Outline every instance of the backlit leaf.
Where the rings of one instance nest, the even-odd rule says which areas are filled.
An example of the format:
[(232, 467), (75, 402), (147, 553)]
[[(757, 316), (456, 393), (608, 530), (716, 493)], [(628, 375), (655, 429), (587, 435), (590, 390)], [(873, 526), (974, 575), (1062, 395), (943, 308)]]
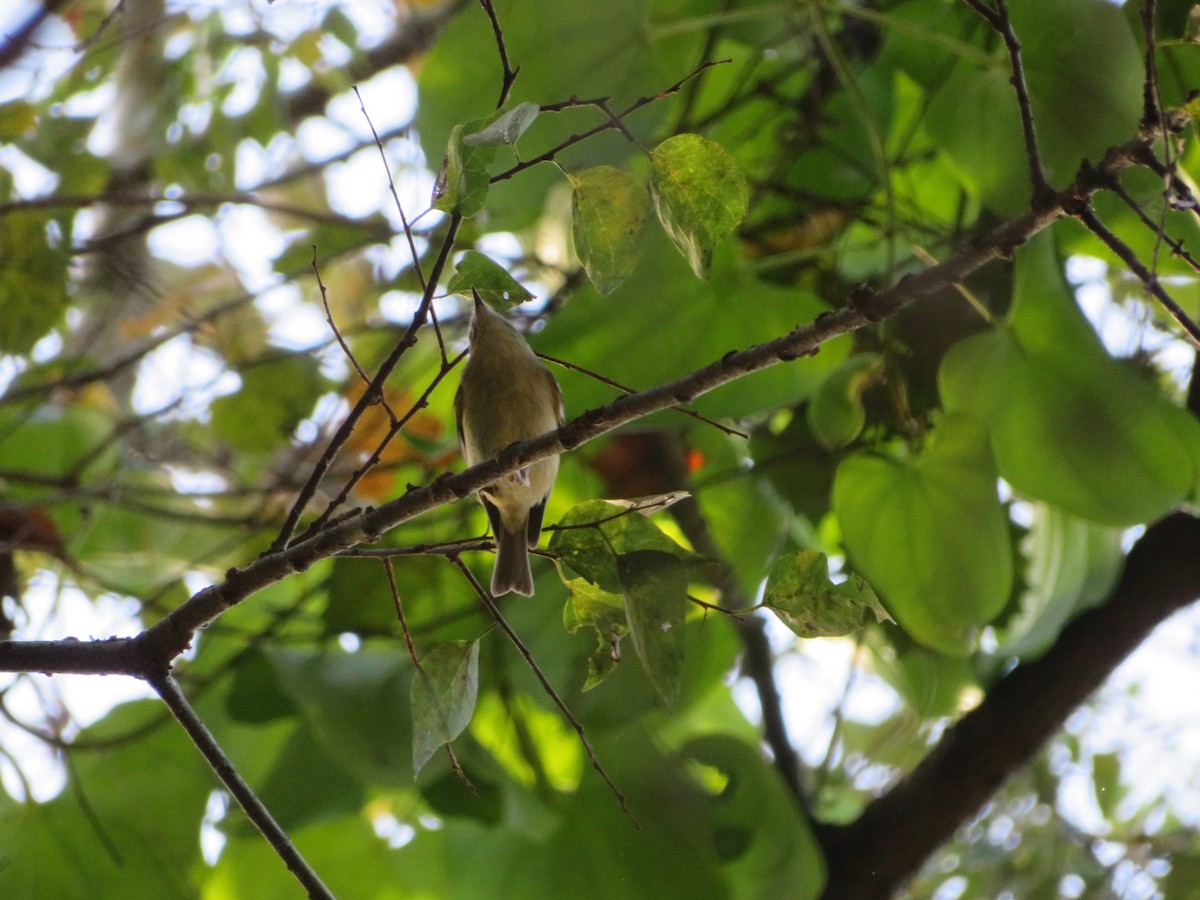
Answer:
[(681, 134), (664, 141), (651, 152), (651, 187), (656, 210), (663, 228), (686, 258), (695, 274), (703, 278), (708, 276), (714, 247), (733, 232), (745, 216), (748, 206), (749, 188), (736, 160), (724, 147), (699, 135)]
[(608, 294), (629, 277), (637, 266), (641, 243), (640, 238), (648, 206), (647, 191), (638, 178), (629, 172), (606, 165), (586, 170), (570, 177), (573, 188), (572, 201), (572, 231), (575, 250), (595, 287), (602, 294)]

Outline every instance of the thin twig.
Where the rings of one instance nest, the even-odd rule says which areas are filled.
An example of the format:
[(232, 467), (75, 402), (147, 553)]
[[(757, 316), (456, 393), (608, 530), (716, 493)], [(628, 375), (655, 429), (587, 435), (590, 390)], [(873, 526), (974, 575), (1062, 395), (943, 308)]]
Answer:
[[(311, 263), (311, 267), (315, 275), (327, 321), (334, 336), (345, 355), (366, 386), (370, 386), (370, 379), (357, 360), (347, 344), (333, 319), (327, 297), (327, 292), (321, 276), (317, 258), (317, 247), (314, 243)], [(393, 423), (396, 417), (388, 405), (385, 398), (380, 399)]]
[(326, 898), (334, 900), (334, 896), (304, 859), (291, 840), (238, 772), (201, 719), (197, 716), (172, 676), (165, 672), (147, 679), (153, 689), (157, 692), (222, 782), (238, 802), (250, 820), (268, 841), (283, 862), (307, 891), (310, 898)]
[[(542, 359), (570, 370), (576, 371), (627, 394), (634, 394), (635, 390), (588, 369), (544, 353), (536, 353)], [(736, 436), (748, 440), (749, 434), (719, 423), (693, 411), (682, 407), (675, 407), (675, 411), (693, 418), (711, 426), (731, 436)]]
[(400, 217), (409, 248), (415, 272), (423, 292), (427, 286), (419, 255), (416, 248), (412, 229), (399, 198), (383, 144), (374, 126), (357, 85), (354, 85), (353, 90), (360, 103), (360, 108), (371, 132), (379, 152), (386, 176), (389, 189)]
[[(511, 178), (522, 171), (544, 162), (551, 161), (564, 150), (593, 136), (616, 127), (612, 119), (608, 120), (584, 132), (570, 136), (554, 147), (531, 159), (517, 162), (513, 167), (491, 177), (490, 183), (494, 184)], [(641, 108), (677, 92), (689, 81), (711, 67), (732, 62), (728, 59), (713, 61), (707, 61), (674, 84), (655, 95), (640, 98), (622, 111), (616, 114), (616, 120), (622, 121)], [(571, 105), (585, 105), (580, 101)]]
[[(1157, 72), (1155, 28), (1156, 0), (1146, 0), (1141, 11), (1145, 43), (1142, 127), (1158, 127), (1164, 133), (1164, 162), (1167, 174), (1164, 180), (1164, 194), (1169, 196), (1175, 173), (1175, 161), (1172, 157), (1172, 145), (1166, 128), (1165, 116), (1161, 104)], [(1165, 232), (1167, 203), (1160, 211), (1152, 259), (1151, 270), (1157, 274), (1162, 243), (1166, 237)]]
[(1200, 348), (1200, 328), (1183, 310), (1167, 292), (1153, 272), (1143, 264), (1133, 251), (1100, 221), (1088, 203), (1074, 213), (1086, 227), (1117, 255), (1131, 272), (1141, 280), (1147, 291), (1155, 297), (1182, 328), (1196, 347)]
[(379, 463), (386, 448), (395, 437), (419, 411), (427, 406), (428, 398), (441, 382), (466, 354), (465, 350), (438, 371), (439, 372), (402, 417), (393, 417), (388, 430), (367, 460), (354, 471), (336, 496), (329, 502), (324, 510), (302, 535), (301, 540), (313, 534), (327, 523), (333, 513), (347, 498), (356, 485)]
[(519, 652), (544, 689), (577, 734), (593, 767), (600, 775), (618, 800), (621, 808), (640, 831), (640, 826), (630, 811), (626, 797), (603, 768), (583, 727), (553, 687), (528, 649), (500, 612), (491, 594), (480, 583), (459, 556), (455, 555), (450, 558), (471, 584), (489, 613)]
[(480, 3), (489, 19), (494, 33), (498, 51), (503, 70), (503, 77), (501, 89), (496, 109), (501, 109), (507, 100), (512, 87), (520, 71), (520, 66), (512, 68), (508, 55), (503, 33), (491, 0), (480, 0)]
[(408, 651), (416, 669), (421, 671), (421, 666), (417, 655), (403, 610), (402, 602), (396, 582), (391, 558), (383, 558), (381, 561), (383, 565), (399, 621)]
[(1046, 178), (1037, 141), (1031, 101), (1022, 61), (1020, 42), (1013, 28), (1005, 0), (995, 0), (996, 9), (992, 10), (980, 0), (965, 0), (1004, 40), (1009, 55), (1012, 74), (1011, 79), (1016, 95), (1033, 191), (1033, 207), (1039, 209), (1051, 200), (1053, 191)]
[(1159, 239), (1169, 247), (1173, 254), (1184, 262), (1195, 271), (1200, 273), (1200, 262), (1190, 252), (1186, 250), (1181, 242), (1169, 236), (1165, 231), (1161, 222), (1156, 223), (1142, 208), (1140, 204), (1132, 197), (1120, 183), (1115, 183), (1112, 189), (1129, 208), (1135, 213), (1143, 224), (1157, 235)]
[(380, 366), (367, 388), (338, 428), (298, 494), (278, 535), (270, 548), (273, 553), (285, 549), (291, 541), (300, 518), (341, 448), (349, 439), (356, 425), (366, 411), (383, 396), (383, 384), (409, 348), (415, 344), (418, 331), (424, 324), (431, 306), (433, 289), (437, 285), (455, 242), (462, 219), (459, 213), (455, 212), (450, 215), (448, 230), (433, 266), (420, 304), (403, 336)]

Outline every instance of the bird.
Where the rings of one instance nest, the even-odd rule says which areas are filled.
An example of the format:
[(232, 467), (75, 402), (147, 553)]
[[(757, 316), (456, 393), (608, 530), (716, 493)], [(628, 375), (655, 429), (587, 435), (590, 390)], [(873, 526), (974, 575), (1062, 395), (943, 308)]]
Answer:
[[(563, 422), (563, 396), (554, 376), (533, 352), (522, 334), (473, 291), (474, 303), (470, 327), (468, 356), (453, 403), (460, 447), (466, 465), (472, 466), (491, 458), (512, 443), (534, 438), (554, 429)], [(496, 543), (496, 556), (490, 588), (493, 597), (511, 593), (532, 597), (534, 589), (527, 550), (537, 547), (547, 502), (559, 468), (558, 453), (517, 469), (480, 490), (478, 496), (487, 514)]]

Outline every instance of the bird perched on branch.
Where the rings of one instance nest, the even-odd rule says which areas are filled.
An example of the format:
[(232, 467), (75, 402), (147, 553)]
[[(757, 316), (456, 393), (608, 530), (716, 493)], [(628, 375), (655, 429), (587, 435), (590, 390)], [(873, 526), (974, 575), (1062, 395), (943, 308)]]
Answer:
[[(537, 437), (558, 427), (563, 419), (562, 395), (554, 377), (533, 352), (522, 335), (500, 314), (493, 310), (474, 291), (474, 308), (471, 321), (469, 355), (454, 402), (460, 448), (468, 467), (487, 460), (512, 443)], [(558, 470), (559, 456), (555, 454), (518, 469), (479, 491), (479, 498), (487, 513), (496, 542), (496, 557), (490, 592), (497, 596), (512, 592), (527, 596), (533, 595), (533, 583), (527, 551), (538, 544), (546, 504)]]

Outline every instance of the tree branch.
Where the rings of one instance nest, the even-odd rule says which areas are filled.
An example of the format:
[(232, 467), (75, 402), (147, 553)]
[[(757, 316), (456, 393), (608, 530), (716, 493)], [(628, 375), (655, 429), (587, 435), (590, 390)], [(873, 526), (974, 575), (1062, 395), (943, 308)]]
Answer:
[[(822, 343), (893, 315), (900, 309), (959, 282), (993, 259), (1010, 256), (1017, 248), (1098, 190), (1109, 187), (1123, 169), (1147, 163), (1152, 143), (1162, 135), (1158, 126), (1142, 127), (1133, 140), (1110, 149), (1098, 165), (1084, 167), (1070, 186), (1052, 195), (1050, 203), (1009, 220), (975, 240), (938, 265), (905, 276), (882, 292), (855, 291), (843, 309), (831, 312), (772, 341), (741, 350), (732, 350), (720, 359), (677, 380), (652, 389), (620, 397), (606, 407), (589, 411), (551, 433), (509, 446), (492, 459), (453, 475), (447, 474), (377, 508), (351, 515), (283, 548), (267, 552), (245, 568), (228, 570), (225, 579), (202, 590), (136, 638), (138, 658), (166, 664), (189, 646), (195, 630), (211, 622), (225, 610), (254, 593), (331, 556), (355, 546), (376, 541), (386, 531), (436, 507), (466, 497), (507, 474), (553, 454), (574, 449), (629, 422), (684, 403), (750, 373), (818, 352)], [(83, 671), (87, 653), (111, 654), (111, 650), (89, 651), (108, 642), (83, 642), (73, 652), (73, 671)], [(1184, 115), (1168, 116), (1168, 128), (1182, 127)], [(386, 375), (386, 365), (372, 382), (377, 387)], [(437, 284), (437, 273), (431, 273), (430, 284)], [(35, 665), (32, 671), (55, 671)], [(365, 407), (370, 390), (358, 404)]]
[(281, 859), (307, 891), (310, 898), (334, 900), (334, 896), (304, 859), (286, 834), (235, 768), (208, 729), (192, 708), (176, 682), (168, 673), (160, 672), (147, 679), (208, 762), (220, 780), (229, 790), (258, 830), (268, 841)]
[(887, 794), (872, 803), (853, 824), (824, 832), (829, 877), (825, 897), (843, 900), (890, 897), (900, 884), (1019, 768), (1026, 763), (1061, 724), (1162, 621), (1200, 597), (1200, 519), (1177, 512), (1151, 526), (1130, 552), (1121, 578), (1105, 605), (1086, 612), (1065, 628), (1053, 648), (1041, 659), (1019, 667), (990, 690), (982, 704), (955, 724), (916, 769)]

